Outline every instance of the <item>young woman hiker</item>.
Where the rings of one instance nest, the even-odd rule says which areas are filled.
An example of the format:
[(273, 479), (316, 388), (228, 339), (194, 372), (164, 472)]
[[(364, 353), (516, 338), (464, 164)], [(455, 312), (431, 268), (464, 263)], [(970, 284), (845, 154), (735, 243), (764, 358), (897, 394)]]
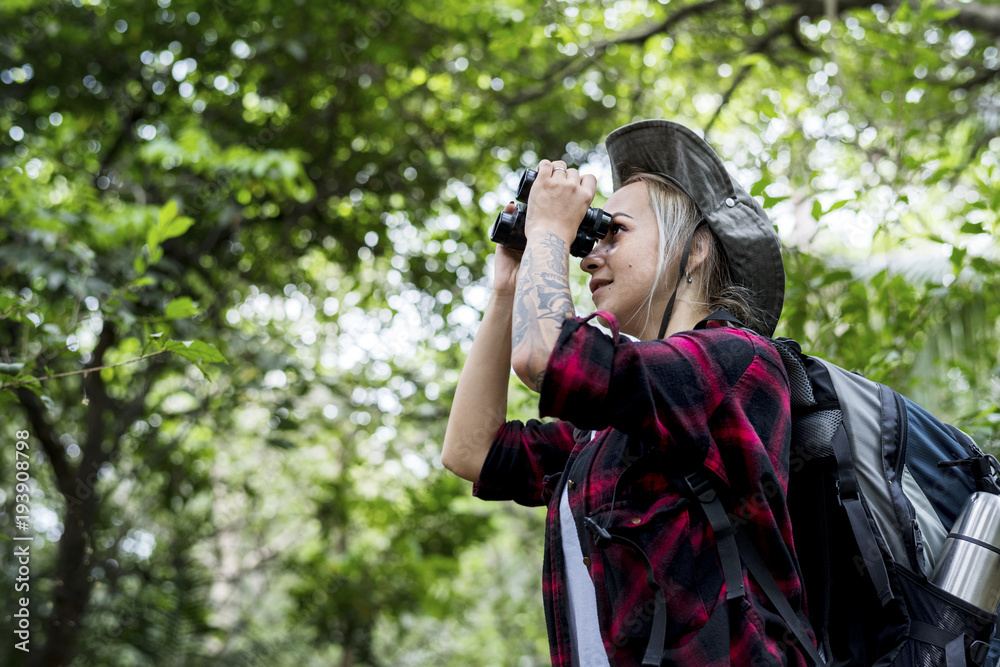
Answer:
[[(603, 208), (612, 216), (611, 229), (579, 265), (589, 274), (596, 314), (576, 318), (568, 284), (570, 245), (596, 190), (596, 180), (558, 161), (541, 160), (528, 202), (523, 256), (498, 246), (492, 295), (459, 381), (446, 432), (442, 460), (447, 469), (468, 480), (479, 498), (548, 506), (543, 589), (552, 665), (805, 665), (804, 651), (744, 566), (724, 568), (710, 522), (685, 476), (700, 469), (751, 541), (796, 614), (803, 615), (803, 593), (786, 503), (791, 418), (787, 375), (769, 340), (781, 311), (785, 283), (779, 241), (762, 208), (731, 178), (717, 154), (691, 130), (669, 121), (647, 119), (617, 129), (606, 138), (615, 191)], [(506, 421), (506, 392), (511, 365), (524, 384), (539, 392), (539, 413), (556, 421)], [(595, 315), (606, 323), (610, 336), (588, 323)], [(720, 310), (735, 316), (708, 317)]]

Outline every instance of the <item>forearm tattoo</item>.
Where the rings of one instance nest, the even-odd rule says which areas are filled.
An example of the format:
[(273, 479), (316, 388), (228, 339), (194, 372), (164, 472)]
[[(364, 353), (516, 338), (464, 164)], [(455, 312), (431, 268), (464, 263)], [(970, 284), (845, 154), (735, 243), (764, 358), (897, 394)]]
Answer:
[(529, 346), (532, 351), (531, 358), (541, 364), (541, 370), (532, 378), (539, 389), (544, 376), (544, 368), (558, 337), (560, 328), (565, 319), (575, 314), (568, 282), (568, 251), (565, 241), (555, 234), (548, 234), (540, 243), (530, 245), (522, 257), (517, 282), (513, 312), (512, 333), (512, 348), (515, 352), (524, 346)]

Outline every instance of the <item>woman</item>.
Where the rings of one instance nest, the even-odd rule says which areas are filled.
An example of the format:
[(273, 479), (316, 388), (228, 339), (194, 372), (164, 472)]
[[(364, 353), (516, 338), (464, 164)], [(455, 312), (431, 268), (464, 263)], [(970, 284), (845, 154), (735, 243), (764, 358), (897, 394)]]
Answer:
[[(780, 314), (784, 285), (779, 242), (761, 208), (732, 179), (713, 150), (690, 130), (670, 121), (650, 120), (619, 127), (606, 140), (616, 190), (603, 208), (613, 217), (610, 231), (582, 261), (599, 314), (613, 333), (609, 336), (575, 315), (568, 285), (569, 247), (596, 189), (596, 181), (561, 162), (541, 161), (528, 203), (524, 256), (498, 247), (492, 296), (459, 381), (445, 437), (442, 463), (456, 474), (475, 483), (474, 494), (486, 500), (510, 499), (525, 505), (548, 504), (543, 592), (553, 665), (737, 665), (807, 664), (786, 625), (742, 567), (726, 578), (709, 521), (684, 479), (691, 471), (703, 470), (762, 557), (796, 614), (803, 615), (803, 596), (785, 500), (790, 429), (788, 380), (778, 355), (768, 341)], [(511, 364), (522, 382), (540, 393), (540, 415), (557, 421), (506, 422), (506, 391)], [(747, 327), (707, 316), (725, 308)], [(637, 343), (619, 336), (619, 330), (640, 339)]]

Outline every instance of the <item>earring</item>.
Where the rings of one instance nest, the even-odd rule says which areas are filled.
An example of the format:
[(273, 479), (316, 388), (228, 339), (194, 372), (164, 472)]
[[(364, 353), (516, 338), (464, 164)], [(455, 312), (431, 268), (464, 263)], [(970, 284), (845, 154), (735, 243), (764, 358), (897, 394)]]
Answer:
[(693, 283), (693, 278), (692, 273), (688, 273), (686, 277), (686, 282), (689, 284)]

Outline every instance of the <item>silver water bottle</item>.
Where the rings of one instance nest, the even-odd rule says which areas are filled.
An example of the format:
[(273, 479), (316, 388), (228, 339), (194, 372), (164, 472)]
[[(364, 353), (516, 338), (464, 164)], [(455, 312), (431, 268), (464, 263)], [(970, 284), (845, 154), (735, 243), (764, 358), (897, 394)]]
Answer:
[(958, 517), (945, 542), (930, 578), (931, 583), (989, 613), (994, 613), (1000, 603), (1000, 496), (986, 492), (977, 492), (972, 494)]

